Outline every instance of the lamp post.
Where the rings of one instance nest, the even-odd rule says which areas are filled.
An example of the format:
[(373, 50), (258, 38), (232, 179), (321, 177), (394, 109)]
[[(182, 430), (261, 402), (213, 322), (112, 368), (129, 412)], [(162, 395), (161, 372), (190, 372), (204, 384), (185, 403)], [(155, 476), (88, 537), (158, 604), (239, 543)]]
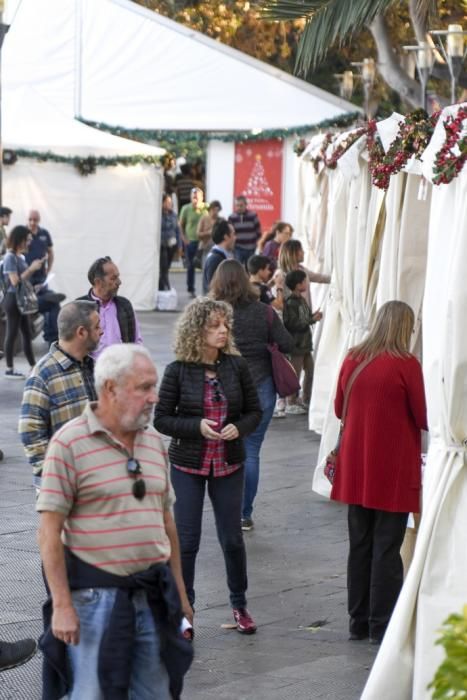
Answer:
[(448, 66), (451, 79), (451, 103), (455, 104), (456, 100), (457, 84), (467, 50), (464, 46), (465, 42), (464, 38), (467, 34), (467, 31), (463, 31), (462, 26), (457, 24), (448, 25), (448, 30), (433, 30), (428, 32), (437, 39), (439, 47), (445, 59)]
[(354, 83), (354, 76), (353, 71), (349, 70), (345, 70), (342, 74), (334, 74), (334, 77), (339, 80), (340, 96), (348, 100), (350, 99), (353, 93)]
[(0, 205), (4, 204), (3, 203), (3, 156), (2, 131), (2, 66), (1, 57), (4, 38), (9, 28), (9, 25), (4, 23), (4, 17), (3, 17), (5, 6), (5, 0), (0, 0)]
[(361, 62), (352, 62), (351, 65), (356, 67), (360, 70), (361, 78), (363, 83), (364, 97), (364, 109), (367, 120), (370, 118), (370, 99), (373, 86), (376, 75), (376, 65), (373, 58), (366, 58)]
[(403, 49), (413, 54), (415, 58), (416, 66), (421, 86), (422, 107), (427, 111), (427, 83), (433, 67), (434, 61), (434, 55), (432, 47), (426, 42), (419, 42), (419, 44), (412, 46), (404, 46)]

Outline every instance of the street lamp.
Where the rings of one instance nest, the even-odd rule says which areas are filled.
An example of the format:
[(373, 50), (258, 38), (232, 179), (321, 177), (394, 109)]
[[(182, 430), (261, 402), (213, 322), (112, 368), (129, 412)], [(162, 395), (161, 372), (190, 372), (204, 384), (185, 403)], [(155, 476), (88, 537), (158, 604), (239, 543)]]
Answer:
[(363, 83), (364, 97), (364, 112), (368, 120), (370, 117), (370, 99), (373, 86), (376, 75), (376, 65), (373, 58), (366, 58), (361, 62), (352, 62), (351, 65), (357, 67), (360, 71), (361, 78)]
[(3, 183), (2, 179), (3, 169), (3, 156), (2, 133), (2, 72), (1, 57), (3, 42), (6, 34), (9, 28), (9, 25), (4, 23), (3, 19), (3, 15), (5, 7), (5, 0), (0, 0), (0, 206), (3, 202), (2, 197)]
[(432, 47), (426, 42), (419, 42), (419, 45), (409, 46), (404, 46), (403, 49), (409, 52), (412, 52), (415, 58), (416, 66), (422, 90), (421, 89), (422, 104), (423, 108), (427, 111), (427, 83), (433, 67), (434, 61), (434, 55)]
[(467, 48), (464, 50), (464, 38), (467, 34), (467, 31), (463, 31), (462, 26), (458, 24), (449, 24), (447, 30), (433, 30), (428, 32), (436, 38), (441, 51), (445, 59), (449, 69), (451, 80), (451, 103), (455, 105), (456, 101), (457, 82), (461, 72), (463, 61), (467, 52)]
[(339, 79), (340, 95), (344, 98), (348, 100), (350, 99), (353, 93), (354, 83), (354, 75), (351, 70), (347, 70), (340, 74), (334, 74), (335, 78)]

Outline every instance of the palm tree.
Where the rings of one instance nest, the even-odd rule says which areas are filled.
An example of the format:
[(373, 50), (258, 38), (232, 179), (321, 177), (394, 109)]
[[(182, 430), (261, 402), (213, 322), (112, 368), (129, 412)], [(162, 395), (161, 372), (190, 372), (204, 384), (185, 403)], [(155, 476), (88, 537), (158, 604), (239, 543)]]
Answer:
[[(281, 20), (302, 18), (306, 24), (300, 40), (295, 71), (305, 76), (321, 62), (330, 47), (336, 43), (342, 44), (349, 41), (355, 33), (365, 28), (369, 29), (373, 37), (377, 48), (379, 73), (390, 87), (398, 93), (404, 101), (415, 107), (421, 106), (419, 84), (409, 76), (400, 64), (398, 55), (392, 44), (385, 16), (386, 11), (392, 7), (402, 4), (401, 0), (267, 0), (259, 4), (265, 17)], [(415, 36), (418, 41), (426, 40), (429, 14), (436, 10), (436, 3), (432, 0), (406, 0)], [(457, 10), (462, 12), (457, 1)]]

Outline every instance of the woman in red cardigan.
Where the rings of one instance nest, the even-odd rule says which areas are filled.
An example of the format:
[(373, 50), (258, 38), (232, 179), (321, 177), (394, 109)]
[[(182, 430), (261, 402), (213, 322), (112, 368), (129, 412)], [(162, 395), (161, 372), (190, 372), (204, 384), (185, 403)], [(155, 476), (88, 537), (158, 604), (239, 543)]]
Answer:
[(348, 504), (349, 553), (348, 564), (348, 603), (350, 640), (361, 640), (370, 637), (370, 642), (380, 644), (403, 583), (403, 570), (400, 552), (409, 513), (420, 511), (421, 471), (421, 430), (427, 430), (426, 406), (422, 371), (419, 361), (408, 351), (414, 324), (414, 313), (408, 305), (399, 301), (390, 301), (380, 308), (373, 327), (366, 340), (349, 351), (340, 371), (335, 402), (335, 412), (338, 418), (342, 417), (345, 389), (350, 377), (361, 361), (371, 360), (356, 378), (349, 395), (345, 426), (338, 454), (331, 498)]

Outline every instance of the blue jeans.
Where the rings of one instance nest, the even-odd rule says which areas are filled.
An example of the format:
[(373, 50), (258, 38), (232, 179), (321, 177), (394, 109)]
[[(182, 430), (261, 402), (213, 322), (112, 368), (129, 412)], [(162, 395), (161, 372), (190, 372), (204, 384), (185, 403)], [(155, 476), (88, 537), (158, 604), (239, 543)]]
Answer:
[(255, 253), (255, 249), (247, 249), (236, 246), (234, 251), (235, 259), (239, 261), (243, 265), (246, 267), (249, 259)]
[(187, 288), (188, 292), (195, 292), (195, 272), (194, 259), (199, 245), (198, 241), (190, 241), (185, 247), (186, 264), (187, 274)]
[(171, 467), (171, 479), (176, 497), (174, 512), (180, 545), (183, 578), (188, 598), (191, 605), (195, 602), (194, 580), (195, 574), (195, 562), (200, 543), (203, 507), (206, 485), (213, 508), (218, 538), (223, 551), (231, 604), (233, 608), (246, 607), (247, 573), (246, 555), (241, 524), (241, 509), (244, 477), (242, 468), (227, 476), (213, 478), (212, 473), (207, 477), (189, 473)]
[[(72, 671), (73, 685), (67, 700), (103, 700), (98, 679), (98, 652), (101, 639), (109, 620), (115, 599), (117, 589), (113, 588), (79, 589), (72, 592), (73, 604), (80, 619), (80, 641), (77, 646), (69, 645), (68, 650)], [(168, 675), (164, 665), (160, 660), (160, 649), (159, 638), (151, 612), (144, 591), (137, 591), (133, 596), (133, 604), (136, 612), (135, 633), (132, 660), (132, 670), (128, 700), (170, 700)]]
[(255, 431), (244, 439), (244, 444), (246, 452), (245, 469), (245, 483), (242, 514), (242, 518), (250, 518), (253, 510), (253, 503), (256, 496), (259, 481), (260, 459), (260, 451), (265, 435), (273, 414), (276, 400), (276, 392), (274, 383), (271, 376), (261, 382), (257, 387), (258, 395), (263, 413), (261, 421)]
[(44, 317), (44, 325), (43, 332), (44, 340), (49, 344), (57, 340), (58, 340), (58, 332), (57, 321), (60, 310), (60, 304), (54, 301), (52, 302), (47, 296), (50, 290), (46, 289), (42, 289), (37, 294), (39, 311)]

